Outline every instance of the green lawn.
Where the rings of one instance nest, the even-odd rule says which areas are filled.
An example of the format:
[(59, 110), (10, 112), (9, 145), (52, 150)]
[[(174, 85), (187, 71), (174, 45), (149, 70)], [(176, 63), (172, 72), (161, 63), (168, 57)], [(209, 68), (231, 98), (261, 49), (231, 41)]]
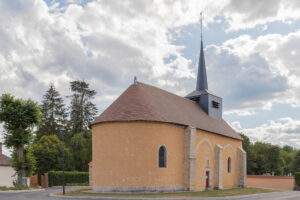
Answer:
[(16, 190), (28, 190), (29, 188), (30, 187), (24, 186), (18, 186), (12, 187), (0, 186), (0, 191)]
[(153, 198), (174, 197), (221, 197), (230, 196), (243, 195), (252, 194), (263, 193), (274, 192), (274, 190), (267, 189), (251, 188), (233, 188), (235, 189), (215, 190), (208, 191), (194, 192), (170, 192), (166, 193), (162, 192), (156, 193), (157, 192), (147, 193), (141, 193), (137, 192), (131, 193), (95, 193), (90, 190), (85, 189), (81, 189), (66, 193), (68, 194), (66, 195), (73, 196), (89, 196), (110, 197), (121, 197), (128, 198), (126, 197), (135, 198)]

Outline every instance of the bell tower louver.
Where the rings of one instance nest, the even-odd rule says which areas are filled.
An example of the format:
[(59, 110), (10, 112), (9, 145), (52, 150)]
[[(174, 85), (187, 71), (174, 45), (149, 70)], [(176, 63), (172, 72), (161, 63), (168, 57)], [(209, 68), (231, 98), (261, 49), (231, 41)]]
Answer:
[(201, 18), (200, 22), (201, 30), (201, 37), (200, 52), (198, 66), (198, 68), (196, 90), (186, 96), (189, 99), (198, 102), (201, 107), (209, 116), (217, 119), (221, 119), (222, 117), (222, 98), (212, 94), (208, 90), (207, 76), (206, 69), (204, 51), (203, 43), (202, 24), (203, 17), (202, 16), (202, 11), (201, 13)]

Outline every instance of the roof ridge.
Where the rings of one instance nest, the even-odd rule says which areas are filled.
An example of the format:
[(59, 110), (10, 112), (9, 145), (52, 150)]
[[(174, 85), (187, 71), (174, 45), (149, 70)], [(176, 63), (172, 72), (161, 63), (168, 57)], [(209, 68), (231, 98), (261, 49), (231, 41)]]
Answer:
[(181, 99), (185, 99), (183, 100), (190, 102), (194, 104), (197, 104), (195, 101), (191, 100), (177, 94), (171, 92), (167, 90), (159, 88), (159, 87), (152, 85), (141, 82), (138, 82), (138, 84), (144, 85), (148, 87), (151, 87), (164, 92), (169, 94), (170, 95), (175, 96)]

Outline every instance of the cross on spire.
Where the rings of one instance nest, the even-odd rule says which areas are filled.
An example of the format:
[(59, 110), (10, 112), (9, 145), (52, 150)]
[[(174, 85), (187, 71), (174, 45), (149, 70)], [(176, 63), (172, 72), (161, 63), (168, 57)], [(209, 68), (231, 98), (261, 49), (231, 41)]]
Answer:
[(207, 78), (206, 71), (205, 60), (203, 46), (203, 35), (202, 31), (203, 27), (203, 12), (201, 12), (200, 15), (200, 20), (201, 38), (200, 53), (198, 67), (197, 81), (196, 90), (199, 91), (204, 90), (208, 90)]

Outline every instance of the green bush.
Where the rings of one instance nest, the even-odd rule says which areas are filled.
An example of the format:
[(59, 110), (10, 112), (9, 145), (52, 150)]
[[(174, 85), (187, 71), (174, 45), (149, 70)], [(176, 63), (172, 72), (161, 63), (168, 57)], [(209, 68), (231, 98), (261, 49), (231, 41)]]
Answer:
[(68, 185), (88, 185), (89, 181), (89, 173), (87, 172), (68, 171), (67, 171), (63, 173), (62, 171), (50, 171), (48, 174), (49, 182), (49, 186), (62, 186), (63, 184), (64, 178), (65, 180), (65, 184)]
[(295, 175), (295, 181), (297, 186), (300, 187), (300, 172), (296, 172)]

